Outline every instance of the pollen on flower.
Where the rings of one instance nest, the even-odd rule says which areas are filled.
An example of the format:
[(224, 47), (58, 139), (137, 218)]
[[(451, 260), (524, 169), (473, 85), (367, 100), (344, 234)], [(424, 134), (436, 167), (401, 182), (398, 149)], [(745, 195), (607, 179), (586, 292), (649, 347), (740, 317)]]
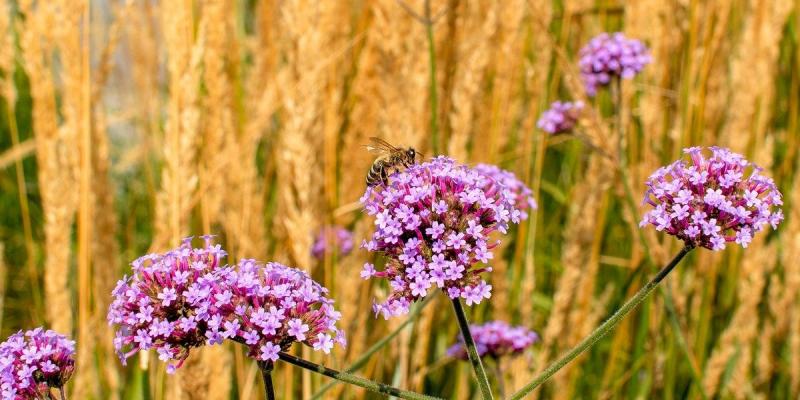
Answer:
[(647, 48), (640, 40), (626, 38), (621, 32), (611, 34), (603, 32), (591, 39), (589, 43), (580, 50), (579, 66), (586, 91), (589, 96), (595, 96), (598, 88), (609, 84), (613, 78), (631, 78), (643, 70), (645, 66), (652, 61)]
[(411, 303), (424, 297), (435, 288), (441, 289), (452, 298), (464, 298), (468, 305), (477, 304), (491, 296), (491, 287), (479, 275), (492, 269), (484, 264), (493, 258), (492, 250), (499, 242), (490, 237), (496, 230), (504, 234), (511, 223), (518, 223), (527, 216), (523, 209), (536, 207), (529, 190), (511, 174), (493, 166), (468, 167), (445, 157), (439, 157), (427, 162), (415, 165), (391, 176), (389, 184), (369, 187), (361, 200), (367, 213), (375, 218), (376, 232), (361, 246), (371, 251), (383, 253), (386, 258), (385, 268), (377, 272), (372, 264), (366, 264), (360, 275), (366, 279), (373, 277), (388, 280), (391, 293), (385, 302), (373, 304), (374, 312), (386, 318), (406, 313)]
[(168, 371), (173, 373), (188, 356), (190, 348), (221, 343), (226, 329), (223, 323), (224, 316), (232, 310), (227, 287), (224, 283), (231, 278), (232, 269), (222, 265), (221, 260), (227, 255), (220, 246), (212, 243), (211, 237), (204, 236), (205, 247), (193, 248), (189, 237), (178, 247), (165, 253), (144, 255), (132, 263), (133, 275), (120, 280), (112, 293), (114, 299), (110, 307), (107, 319), (110, 325), (116, 326), (114, 345), (120, 358), (123, 363), (138, 351), (155, 349), (160, 360), (170, 363)]
[[(501, 321), (494, 321), (481, 325), (470, 325), (470, 331), (478, 352), (481, 357), (490, 357), (496, 359), (508, 355), (516, 355), (521, 353), (539, 340), (539, 336), (534, 332), (524, 327), (518, 326), (512, 326), (505, 322)], [(457, 343), (451, 346), (447, 351), (447, 355), (451, 357), (463, 360), (467, 360), (468, 356), (463, 340), (463, 336), (459, 335)]]
[(26, 332), (20, 331), (10, 337), (0, 345), (0, 398), (5, 399), (30, 399), (49, 398), (50, 389), (63, 387), (73, 374), (75, 366), (74, 356), (75, 350), (75, 342), (62, 335), (50, 330), (37, 328)]
[(710, 157), (706, 158), (703, 148), (694, 147), (683, 150), (689, 160), (679, 160), (654, 172), (646, 182), (647, 189), (643, 203), (654, 207), (645, 213), (640, 226), (653, 225), (656, 229), (677, 237), (691, 246), (704, 247), (716, 251), (724, 249), (728, 243), (735, 243), (746, 248), (752, 240), (754, 235), (768, 225), (775, 229), (782, 220), (782, 196), (772, 179), (761, 174), (762, 169), (748, 161), (744, 157), (725, 148), (710, 147)]

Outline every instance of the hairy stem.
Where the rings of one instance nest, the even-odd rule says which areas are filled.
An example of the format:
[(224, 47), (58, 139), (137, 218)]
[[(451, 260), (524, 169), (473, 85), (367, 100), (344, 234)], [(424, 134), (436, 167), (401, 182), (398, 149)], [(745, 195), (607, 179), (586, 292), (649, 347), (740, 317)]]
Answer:
[(469, 325), (463, 307), (459, 298), (454, 298), (452, 301), (455, 312), (470, 362), (474, 371), (483, 400), (493, 399), (491, 388), (484, 367), (482, 363), (470, 331)]
[(657, 286), (692, 249), (694, 247), (688, 246), (684, 246), (681, 251), (644, 286), (630, 299), (621, 306), (609, 319), (604, 322), (590, 334), (568, 352), (549, 366), (529, 383), (510, 397), (510, 400), (517, 400), (522, 399), (546, 381), (562, 368), (592, 346), (609, 332), (629, 313), (648, 297)]
[(258, 362), (258, 363), (264, 383), (265, 391), (265, 400), (275, 400), (274, 388), (271, 376), (271, 373), (273, 369), (273, 362), (262, 362)]
[(438, 399), (438, 398), (400, 389), (381, 383), (375, 382), (365, 378), (328, 368), (323, 366), (291, 355), (284, 352), (280, 352), (280, 359), (286, 362), (313, 372), (320, 374), (348, 383), (361, 387), (374, 392), (397, 397), (402, 399), (417, 400), (421, 400)]

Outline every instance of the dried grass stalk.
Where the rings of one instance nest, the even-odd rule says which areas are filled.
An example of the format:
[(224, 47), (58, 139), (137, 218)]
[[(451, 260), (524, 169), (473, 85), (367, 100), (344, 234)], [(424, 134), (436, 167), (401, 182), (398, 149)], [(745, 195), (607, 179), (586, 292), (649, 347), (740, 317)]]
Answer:
[[(167, 68), (169, 83), (169, 99), (167, 105), (167, 116), (164, 138), (164, 163), (161, 186), (156, 198), (155, 233), (153, 247), (160, 250), (178, 242), (181, 238), (188, 235), (188, 222), (198, 181), (197, 166), (199, 118), (200, 114), (198, 100), (200, 88), (201, 63), (206, 46), (207, 21), (202, 16), (195, 36), (192, 0), (165, 3), (161, 11), (164, 40), (167, 51)], [(212, 364), (196, 357), (194, 361), (184, 366), (177, 391), (183, 399), (204, 399), (209, 397), (209, 383), (214, 375)]]
[[(52, 329), (62, 332), (72, 332), (72, 296), (67, 283), (70, 271), (71, 233), (78, 201), (76, 188), (78, 163), (77, 154), (71, 147), (76, 141), (77, 130), (59, 126), (55, 87), (52, 69), (52, 53), (56, 48), (56, 39), (52, 29), (56, 11), (56, 3), (39, 3), (36, 7), (24, 2), (20, 8), (26, 19), (19, 22), (18, 30), (21, 34), (22, 60), (31, 83), (30, 91), (33, 102), (32, 118), (36, 145), (36, 157), (38, 165), (38, 176), (45, 222), (45, 279), (46, 317)], [(74, 106), (66, 113), (72, 121), (76, 120)]]

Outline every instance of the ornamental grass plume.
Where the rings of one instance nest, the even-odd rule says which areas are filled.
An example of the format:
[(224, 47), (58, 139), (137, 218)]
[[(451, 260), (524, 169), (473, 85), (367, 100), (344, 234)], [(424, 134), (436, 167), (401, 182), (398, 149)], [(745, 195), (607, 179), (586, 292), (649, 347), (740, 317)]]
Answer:
[(595, 96), (598, 88), (609, 84), (613, 78), (621, 78), (630, 79), (643, 70), (645, 66), (651, 62), (651, 57), (647, 48), (640, 40), (626, 38), (621, 32), (611, 34), (602, 33), (594, 37), (579, 51), (579, 67), (586, 91), (589, 96)]
[(205, 247), (192, 249), (191, 238), (185, 239), (179, 247), (162, 254), (149, 254), (139, 258), (132, 263), (133, 275), (120, 280), (112, 293), (114, 297), (108, 315), (108, 323), (117, 327), (114, 344), (121, 361), (125, 364), (127, 359), (140, 350), (156, 349), (160, 360), (169, 363), (167, 370), (171, 374), (184, 363), (192, 347), (221, 344), (228, 328), (223, 324), (224, 317), (233, 309), (228, 303), (232, 294), (225, 283), (233, 279), (233, 270), (220, 264), (226, 253), (219, 245), (213, 245), (211, 236), (204, 236)]
[(336, 323), (342, 316), (333, 306), (334, 301), (327, 297), (328, 290), (317, 283), (306, 272), (277, 263), (260, 264), (254, 260), (246, 259), (240, 261), (229, 282), (230, 294), (223, 299), (224, 306), (235, 310), (223, 324), (222, 336), (244, 344), (249, 348), (249, 356), (261, 362), (270, 363), (278, 360), (280, 351), (284, 351), (296, 341), (328, 354), (336, 342), (344, 347), (346, 343), (344, 332), (336, 328)]
[(353, 248), (353, 233), (341, 226), (328, 226), (321, 229), (318, 233), (316, 237), (311, 250), (312, 256), (318, 259), (322, 259), (327, 254), (332, 254), (336, 251), (340, 256), (344, 256), (350, 253)]
[[(496, 359), (508, 355), (517, 355), (522, 353), (529, 347), (539, 340), (539, 336), (534, 332), (522, 326), (512, 326), (503, 321), (494, 321), (479, 325), (470, 325), (470, 331), (473, 336), (478, 352), (481, 357), (487, 356)], [(447, 355), (451, 357), (463, 360), (468, 360), (468, 355), (464, 343), (463, 336), (459, 336), (458, 342), (450, 347), (447, 351)]]
[(550, 108), (544, 111), (537, 122), (537, 127), (542, 130), (552, 135), (571, 133), (578, 121), (581, 113), (584, 107), (583, 101), (569, 102), (556, 101), (551, 104)]
[(50, 330), (38, 328), (24, 332), (20, 331), (10, 337), (0, 345), (0, 392), (2, 399), (15, 400), (38, 399), (54, 399), (51, 390), (56, 389), (60, 391), (61, 400), (66, 399), (62, 388), (72, 375), (75, 367), (74, 357), (75, 351), (75, 342), (62, 335)]
[(654, 208), (644, 214), (640, 226), (652, 225), (658, 230), (677, 237), (692, 247), (703, 247), (716, 251), (723, 250), (727, 243), (736, 243), (746, 249), (755, 234), (769, 224), (775, 230), (784, 217), (782, 211), (776, 208), (782, 205), (782, 196), (771, 178), (761, 175), (762, 169), (746, 160), (743, 156), (721, 147), (710, 147), (711, 157), (705, 158), (703, 149), (698, 146), (684, 149), (690, 160), (678, 160), (667, 166), (659, 169), (649, 177), (643, 203), (648, 204)]
[(376, 217), (375, 224), (377, 228), (370, 240), (361, 244), (369, 251), (383, 253), (387, 259), (384, 271), (376, 271), (373, 264), (367, 263), (361, 273), (362, 278), (386, 278), (392, 291), (385, 303), (373, 305), (375, 313), (385, 318), (405, 314), (412, 302), (424, 298), (432, 288), (439, 288), (445, 291), (451, 299), (464, 298), (468, 305), (477, 304), (491, 296), (491, 287), (479, 275), (492, 270), (487, 264), (493, 257), (492, 249), (500, 242), (490, 240), (490, 234), (496, 231), (506, 233), (510, 223), (519, 223), (525, 214), (519, 207), (517, 194), (492, 176), (441, 156), (430, 161), (415, 165), (391, 176), (389, 184), (369, 187), (361, 200), (367, 213)]

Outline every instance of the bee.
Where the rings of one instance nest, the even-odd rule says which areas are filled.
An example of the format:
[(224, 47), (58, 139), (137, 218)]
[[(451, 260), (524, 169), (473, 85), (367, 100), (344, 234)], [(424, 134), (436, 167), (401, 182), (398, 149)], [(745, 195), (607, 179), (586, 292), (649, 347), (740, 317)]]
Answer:
[(370, 145), (366, 145), (368, 151), (379, 154), (369, 170), (366, 179), (367, 186), (374, 186), (388, 183), (388, 175), (392, 172), (409, 167), (416, 162), (416, 158), (419, 153), (413, 148), (399, 148), (392, 145), (382, 139), (375, 137), (370, 137)]

